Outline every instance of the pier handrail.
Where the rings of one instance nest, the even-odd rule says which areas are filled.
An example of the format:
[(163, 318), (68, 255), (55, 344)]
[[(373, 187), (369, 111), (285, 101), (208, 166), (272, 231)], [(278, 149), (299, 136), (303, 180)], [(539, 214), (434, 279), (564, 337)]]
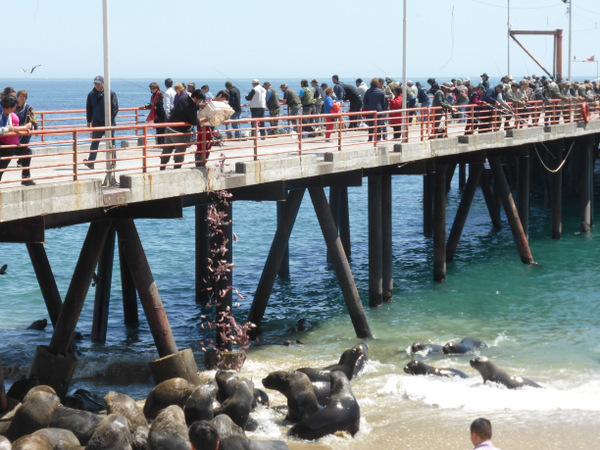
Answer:
[[(174, 144), (175, 149), (173, 155), (184, 156), (183, 167), (192, 168), (197, 165), (231, 165), (237, 161), (266, 159), (292, 155), (317, 154), (379, 145), (383, 140), (402, 143), (491, 131), (580, 121), (584, 119), (580, 104), (552, 100), (548, 102), (532, 102), (509, 111), (499, 108), (478, 107), (470, 105), (456, 107), (456, 115), (438, 108), (415, 108), (404, 110), (341, 112), (337, 114), (302, 115), (255, 118), (248, 117), (228, 122), (218, 129), (210, 154), (206, 152), (207, 142), (196, 143), (196, 133), (187, 133), (190, 143)], [(27, 145), (32, 149), (31, 162), (32, 175), (25, 179), (44, 182), (74, 180), (90, 176), (103, 176), (108, 170), (117, 173), (144, 173), (173, 166), (172, 159), (167, 163), (160, 162), (162, 146), (156, 138), (174, 135), (166, 127), (190, 126), (184, 123), (146, 123), (141, 109), (125, 108), (120, 111), (130, 111), (131, 120), (111, 127), (89, 129), (84, 122), (65, 127), (49, 126), (31, 133), (32, 142)], [(0, 165), (9, 165), (6, 169), (0, 169), (0, 188), (14, 185), (23, 179), (18, 176), (23, 169), (14, 163), (29, 156), (9, 154), (21, 147), (2, 145), (3, 154), (0, 158)], [(111, 153), (107, 151), (105, 138), (101, 138), (102, 145), (98, 151), (95, 170), (90, 170), (84, 165), (92, 142), (90, 131), (113, 130)], [(592, 120), (598, 120), (598, 111), (591, 102)], [(239, 124), (242, 137), (236, 137), (232, 124)], [(84, 110), (61, 111), (62, 114), (77, 113)], [(155, 135), (156, 129), (165, 129), (165, 134)], [(198, 162), (193, 156), (198, 153)], [(331, 129), (325, 130), (328, 123)]]

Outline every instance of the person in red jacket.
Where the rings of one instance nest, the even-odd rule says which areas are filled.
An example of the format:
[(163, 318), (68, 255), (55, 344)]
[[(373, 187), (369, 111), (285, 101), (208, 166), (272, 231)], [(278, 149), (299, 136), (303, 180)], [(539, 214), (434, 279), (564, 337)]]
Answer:
[[(404, 114), (401, 112), (392, 112), (389, 114), (390, 120), (390, 124), (394, 130), (393, 137), (394, 140), (401, 139), (403, 138), (402, 127), (404, 119)], [(394, 93), (394, 97), (389, 103), (390, 110), (402, 110), (402, 103), (403, 99), (402, 94), (402, 87), (394, 87), (393, 91)]]

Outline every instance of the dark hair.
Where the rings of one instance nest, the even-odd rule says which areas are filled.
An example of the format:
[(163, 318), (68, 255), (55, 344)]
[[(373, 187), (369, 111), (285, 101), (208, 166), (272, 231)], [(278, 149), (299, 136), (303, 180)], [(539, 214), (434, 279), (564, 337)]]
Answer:
[(166, 78), (168, 79), (165, 79), (164, 83), (167, 88), (169, 88), (173, 86), (173, 80), (170, 78)]
[(485, 440), (490, 440), (492, 437), (492, 428), (491, 423), (488, 419), (482, 418), (478, 418), (472, 422), (470, 427), (470, 431), (475, 433), (481, 438)]
[(209, 90), (209, 86), (205, 84), (206, 85), (201, 86), (201, 88), (199, 89), (205, 90), (203, 89)]
[(189, 428), (188, 433), (190, 441), (196, 450), (215, 450), (219, 444), (219, 440), (217, 428), (210, 422), (205, 420), (193, 422)]
[(15, 96), (16, 94), (16, 90), (12, 87), (8, 86), (7, 88), (6, 86), (2, 93), (2, 96)]
[(370, 85), (372, 88), (377, 87), (378, 87), (379, 83), (379, 78), (374, 78), (370, 81)]
[(339, 81), (339, 76), (336, 74), (332, 76), (332, 79), (335, 80)]
[(363, 82), (362, 78), (357, 78), (355, 81), (355, 82), (360, 84), (361, 83)]
[(205, 100), (206, 96), (204, 95), (200, 89), (196, 89), (191, 93), (191, 97), (195, 99)]
[(302, 80), (301, 81), (301, 87), (308, 87), (308, 80), (304, 79)]
[(395, 95), (401, 95), (403, 90), (402, 87), (395, 87), (394, 90)]
[(3, 109), (9, 109), (14, 107), (18, 105), (18, 101), (16, 97), (12, 95), (5, 95), (2, 99), (0, 103)]
[(220, 96), (225, 97), (228, 101), (230, 97), (230, 96), (228, 91), (225, 88), (224, 90), (220, 90), (217, 94), (217, 98), (220, 94)]

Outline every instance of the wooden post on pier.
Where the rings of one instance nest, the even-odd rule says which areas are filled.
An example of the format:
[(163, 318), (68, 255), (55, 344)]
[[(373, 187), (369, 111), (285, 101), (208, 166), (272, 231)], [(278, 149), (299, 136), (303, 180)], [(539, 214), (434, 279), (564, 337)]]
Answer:
[(586, 138), (583, 142), (583, 146), (581, 158), (579, 158), (580, 164), (580, 231), (583, 233), (589, 233), (592, 225), (592, 208), (593, 188), (593, 165), (594, 161), (593, 157), (594, 143), (594, 138)]
[(112, 225), (110, 219), (91, 223), (80, 253), (68, 291), (63, 305), (49, 346), (38, 346), (30, 370), (28, 378), (36, 377), (40, 383), (52, 386), (61, 398), (65, 396), (76, 365), (76, 359), (68, 352), (74, 331), (101, 252), (104, 247), (106, 237)]
[(446, 246), (446, 262), (450, 262), (453, 260), (468, 214), (469, 210), (477, 188), (479, 184), (480, 177), (484, 167), (482, 162), (475, 162), (470, 164), (469, 177), (465, 187), (463, 193), (448, 239)]
[(98, 266), (95, 297), (92, 326), (91, 338), (92, 342), (104, 343), (106, 339), (109, 310), (114, 258), (115, 239), (116, 231), (113, 225), (108, 232), (99, 260)]
[(288, 191), (286, 202), (283, 203), (283, 209), (281, 218), (278, 222), (277, 229), (255, 293), (254, 299), (249, 312), (248, 321), (256, 325), (258, 331), (259, 331), (269, 298), (278, 272), (288, 246), (288, 242), (304, 195), (305, 188)]
[(348, 186), (343, 186), (339, 188), (340, 190), (340, 195), (339, 200), (340, 204), (338, 228), (341, 241), (345, 252), (347, 257), (351, 257), (351, 242), (350, 227), (349, 216), (348, 193)]
[(530, 185), (530, 165), (531, 167), (530, 151), (528, 147), (525, 147), (523, 154), (518, 159), (518, 170), (517, 193), (518, 213), (526, 237), (528, 237), (530, 201), (529, 197)]
[(500, 213), (500, 208), (496, 196), (492, 190), (491, 185), (489, 179), (489, 170), (485, 169), (480, 177), (480, 184), (484, 198), (493, 226), (498, 229), (502, 228)]
[[(231, 312), (233, 305), (233, 271), (231, 270), (223, 274), (216, 286), (214, 286), (215, 291), (220, 290), (226, 292), (220, 299), (215, 294), (216, 318), (218, 324), (222, 319), (220, 313), (224, 313)], [(233, 242), (233, 220), (232, 216), (233, 210), (233, 202), (229, 200), (230, 201), (219, 203), (217, 205), (225, 214), (225, 223), (222, 227), (223, 236), (214, 236), (215, 241), (210, 243), (211, 247), (218, 245), (223, 239), (226, 240), (227, 253), (225, 255), (227, 264), (232, 268), (233, 252), (232, 244)], [(216, 333), (215, 341), (218, 348), (231, 350), (231, 343), (224, 342), (220, 333)]]
[(134, 282), (125, 256), (125, 250), (122, 241), (118, 236), (119, 260), (123, 303), (124, 321), (125, 325), (137, 326), (139, 322), (137, 295)]
[(522, 262), (526, 264), (535, 264), (529, 247), (528, 242), (519, 217), (517, 209), (501, 165), (500, 158), (496, 156), (489, 156), (488, 159), (504, 208), (509, 224), (521, 258)]
[(50, 264), (43, 244), (41, 243), (27, 243), (26, 245), (40, 288), (52, 324), (55, 329), (61, 310), (62, 302)]
[(359, 338), (372, 338), (372, 336), (364, 310), (344, 251), (324, 192), (323, 188), (309, 188), (309, 192), (317, 215), (326, 244), (332, 257), (332, 263), (342, 290), (343, 295), (356, 333)]
[(447, 187), (446, 182), (447, 168), (447, 164), (436, 162), (435, 181), (433, 203), (433, 247), (434, 253), (433, 257), (434, 281), (441, 282), (445, 280), (446, 270), (446, 242), (445, 238), (446, 214), (446, 201)]
[(195, 205), (195, 277), (196, 303), (203, 304), (208, 304), (210, 296), (207, 289), (208, 269), (209, 247), (209, 232), (207, 219), (208, 207), (206, 203)]
[(466, 163), (462, 162), (460, 163), (459, 164), (459, 190), (463, 190), (465, 188), (466, 184)]
[[(289, 239), (285, 246), (285, 251), (281, 260), (280, 266), (277, 272), (280, 277), (288, 278), (290, 274), (289, 265)], [(277, 226), (278, 228), (281, 221), (283, 217), (285, 206), (285, 201), (277, 201)]]
[(374, 307), (381, 306), (383, 298), (383, 286), (382, 225), (382, 186), (381, 175), (370, 175), (368, 181), (368, 232), (369, 276), (369, 306)]
[[(340, 213), (340, 188), (337, 186), (329, 186), (329, 203), (331, 212), (337, 228), (339, 233)], [(331, 256), (328, 250), (327, 253), (327, 262), (331, 264)]]
[(423, 234), (427, 237), (431, 237), (433, 228), (433, 190), (435, 174), (430, 171), (423, 176)]
[[(562, 232), (562, 175), (563, 173), (562, 168), (551, 174), (551, 209), (552, 215), (551, 225), (552, 229), (551, 234), (552, 239), (560, 240)], [(560, 140), (554, 145), (556, 145), (552, 152), (557, 166), (561, 164), (562, 160), (564, 141)]]
[(392, 217), (392, 180), (391, 175), (386, 174), (381, 176), (382, 198), (382, 266), (383, 302), (389, 302), (393, 301), (393, 263), (392, 240), (392, 230), (393, 226)]

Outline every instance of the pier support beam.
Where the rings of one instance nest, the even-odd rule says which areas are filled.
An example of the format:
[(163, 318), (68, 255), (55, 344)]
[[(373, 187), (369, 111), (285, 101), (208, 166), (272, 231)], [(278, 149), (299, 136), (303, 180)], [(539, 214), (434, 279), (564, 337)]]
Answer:
[(592, 209), (593, 187), (593, 166), (594, 162), (593, 155), (593, 148), (594, 142), (593, 138), (586, 138), (583, 143), (582, 155), (579, 159), (580, 163), (580, 231), (583, 233), (589, 233), (592, 225)]
[(32, 365), (30, 369), (29, 378), (37, 377), (41, 384), (47, 384), (53, 387), (61, 398), (65, 396), (76, 365), (76, 359), (67, 353), (93, 274), (105, 242), (108, 233), (112, 225), (111, 221), (91, 222), (62, 308), (49, 346), (38, 346)]
[(469, 178), (463, 190), (463, 194), (450, 232), (446, 246), (446, 262), (450, 262), (453, 260), (468, 214), (469, 210), (477, 188), (479, 184), (480, 177), (484, 167), (482, 162), (470, 163)]
[(463, 190), (465, 188), (466, 184), (466, 163), (462, 162), (460, 163), (459, 164), (459, 190)]
[(369, 276), (369, 306), (374, 307), (381, 306), (383, 298), (383, 284), (382, 227), (382, 186), (381, 175), (370, 175), (368, 182), (368, 230)]
[(393, 226), (392, 217), (392, 176), (388, 174), (382, 176), (381, 182), (382, 192), (382, 266), (383, 302), (393, 302), (393, 263), (392, 240), (392, 230)]
[[(552, 239), (561, 239), (562, 229), (562, 177), (563, 173), (562, 169), (551, 174), (551, 204), (552, 228), (551, 235)], [(563, 151), (563, 142), (561, 139), (556, 145), (555, 149), (553, 150), (554, 158), (557, 166), (562, 163)]]
[(50, 264), (43, 244), (41, 243), (27, 243), (26, 245), (40, 288), (52, 324), (55, 329), (61, 310), (62, 302)]
[(446, 187), (447, 164), (443, 163), (436, 163), (435, 179), (435, 183), (433, 201), (433, 247), (434, 253), (433, 257), (434, 281), (441, 282), (445, 280), (446, 272), (446, 252), (445, 231), (446, 221), (445, 217), (446, 213)]
[(99, 258), (97, 276), (92, 328), (91, 339), (94, 342), (104, 343), (106, 339), (108, 320), (112, 279), (114, 260), (114, 254), (116, 230), (112, 225), (106, 237), (103, 249)]
[(528, 146), (521, 157), (518, 158), (518, 172), (517, 191), (518, 213), (526, 237), (528, 237), (529, 214), (530, 206), (530, 200), (529, 196), (530, 190), (530, 165), (531, 167), (530, 151)]
[(430, 171), (423, 176), (423, 234), (427, 237), (431, 237), (433, 228), (433, 191), (435, 174)]
[(118, 237), (119, 258), (121, 282), (123, 302), (124, 320), (125, 325), (137, 326), (139, 323), (137, 296), (135, 285), (130, 272), (124, 250), (122, 240)]
[(500, 212), (500, 208), (498, 203), (497, 198), (492, 189), (490, 182), (489, 170), (484, 170), (480, 177), (480, 184), (484, 198), (493, 226), (497, 229), (501, 229), (502, 227)]
[(504, 208), (509, 224), (521, 258), (522, 262), (526, 264), (535, 264), (529, 247), (528, 242), (519, 217), (517, 209), (500, 162), (500, 158), (496, 156), (490, 157), (488, 159)]
[(328, 248), (332, 257), (332, 263), (340, 284), (345, 301), (356, 333), (359, 338), (372, 338), (372, 336), (364, 310), (344, 251), (324, 192), (322, 188), (309, 188), (309, 192)]
[(339, 188), (340, 190), (340, 197), (339, 201), (340, 205), (339, 214), (339, 220), (338, 225), (339, 235), (347, 258), (351, 257), (351, 240), (349, 216), (348, 191), (348, 186), (343, 186)]
[[(278, 275), (281, 277), (288, 278), (290, 274), (289, 265), (289, 240), (284, 247), (286, 247), (278, 270)], [(279, 228), (280, 223), (283, 218), (285, 207), (285, 201), (277, 201), (277, 227)]]
[(207, 289), (208, 269), (209, 247), (209, 232), (207, 219), (208, 209), (208, 205), (204, 203), (195, 206), (195, 280), (196, 302), (200, 304), (208, 304), (210, 296)]
[(256, 325), (256, 329), (259, 333), (262, 321), (266, 308), (276, 277), (288, 246), (288, 242), (304, 195), (305, 189), (301, 189), (291, 190), (287, 195), (287, 199), (284, 203), (281, 218), (278, 222), (278, 226), (263, 270), (255, 294), (254, 299), (249, 312), (248, 321)]

